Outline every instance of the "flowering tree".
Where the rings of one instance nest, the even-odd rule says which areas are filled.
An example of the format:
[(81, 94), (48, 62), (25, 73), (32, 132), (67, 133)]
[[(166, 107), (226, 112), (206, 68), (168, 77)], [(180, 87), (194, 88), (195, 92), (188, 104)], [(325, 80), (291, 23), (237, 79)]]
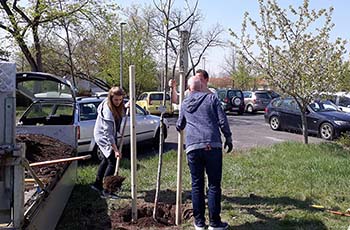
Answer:
[[(305, 143), (308, 143), (307, 121), (306, 118), (308, 104), (314, 99), (317, 93), (336, 91), (339, 86), (344, 68), (342, 61), (342, 57), (345, 52), (345, 46), (346, 42), (339, 37), (333, 42), (330, 41), (330, 33), (334, 25), (332, 22), (332, 16), (333, 8), (316, 10), (309, 10), (309, 0), (304, 0), (303, 5), (296, 8), (289, 6), (288, 10), (280, 7), (275, 0), (258, 0), (260, 8), (260, 21), (256, 21), (250, 16), (248, 12), (245, 13), (240, 37), (231, 30), (231, 34), (235, 39), (235, 46), (249, 63), (266, 76), (270, 83), (285, 94), (293, 97), (296, 101), (301, 112), (303, 134)], [(255, 34), (248, 34), (247, 29), (250, 27)]]

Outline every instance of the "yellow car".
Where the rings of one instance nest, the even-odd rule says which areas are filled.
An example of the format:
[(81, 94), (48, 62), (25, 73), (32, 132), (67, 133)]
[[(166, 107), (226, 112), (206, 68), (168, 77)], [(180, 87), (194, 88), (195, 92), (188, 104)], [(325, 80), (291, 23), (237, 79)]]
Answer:
[[(164, 92), (153, 91), (151, 92), (145, 92), (140, 95), (137, 100), (136, 103), (137, 104), (145, 110), (149, 112), (151, 114), (160, 115), (162, 111), (163, 98)], [(169, 115), (173, 115), (173, 110), (169, 94), (166, 94), (166, 111), (165, 113)]]

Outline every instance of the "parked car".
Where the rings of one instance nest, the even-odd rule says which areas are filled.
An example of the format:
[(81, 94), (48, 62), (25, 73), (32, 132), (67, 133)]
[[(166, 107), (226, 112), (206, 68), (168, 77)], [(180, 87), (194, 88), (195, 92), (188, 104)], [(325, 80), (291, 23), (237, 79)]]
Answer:
[[(151, 92), (145, 92), (140, 95), (137, 100), (136, 103), (138, 105), (146, 111), (150, 113), (150, 114), (159, 115), (161, 114), (163, 101), (164, 92), (153, 91)], [(169, 115), (173, 115), (173, 107), (170, 99), (170, 95), (166, 93), (166, 111), (165, 113)]]
[(241, 115), (242, 114), (243, 114), (245, 106), (244, 101), (243, 93), (241, 90), (237, 89), (218, 89), (217, 88), (216, 93), (221, 103), (222, 107), (225, 112), (228, 111), (234, 111)]
[[(331, 140), (339, 137), (342, 133), (350, 131), (350, 114), (340, 111), (338, 107), (330, 101), (327, 100), (323, 101), (315, 101), (308, 106), (307, 121), (309, 133), (318, 135), (320, 137), (327, 140)], [(283, 98), (276, 98), (265, 108), (265, 121), (270, 124), (271, 130), (280, 130), (284, 129), (291, 130), (302, 131), (301, 114), (300, 109), (299, 109), (295, 100), (291, 98), (281, 99)]]
[(272, 90), (267, 90), (267, 92), (270, 96), (272, 99), (280, 97), (280, 94)]
[[(21, 115), (19, 114), (17, 125), (20, 126), (75, 126), (78, 122), (76, 111), (76, 100), (74, 91), (69, 81), (66, 80), (57, 76), (45, 73), (33, 72), (28, 72), (26, 73), (17, 73), (16, 77), (17, 101), (17, 106), (20, 107), (26, 108)], [(47, 132), (52, 132), (49, 127)]]
[(272, 99), (269, 92), (264, 90), (264, 91), (258, 90), (260, 91), (243, 91), (245, 107), (245, 111), (249, 113), (254, 113), (258, 111), (264, 111), (265, 107), (269, 104)]
[[(79, 121), (78, 144), (78, 153), (85, 152), (97, 152), (97, 146), (94, 140), (93, 135), (93, 131), (95, 123), (97, 116), (97, 108), (99, 104), (103, 101), (105, 97), (82, 97), (77, 99), (77, 102), (79, 110)], [(153, 140), (155, 145), (159, 145), (159, 137), (160, 117), (156, 116), (150, 115), (140, 107), (141, 106), (136, 105), (136, 130), (137, 142), (149, 140)], [(130, 118), (129, 117), (125, 128), (124, 139), (124, 145), (128, 144), (130, 143), (129, 122)], [(164, 129), (165, 139), (166, 139), (169, 126), (168, 121), (164, 119), (165, 128)], [(118, 132), (118, 143), (120, 139), (120, 134)]]
[(324, 93), (323, 94), (323, 95), (327, 95), (326, 98), (330, 100), (335, 104), (343, 111), (349, 113), (350, 113), (350, 93), (344, 92), (338, 92), (330, 94)]

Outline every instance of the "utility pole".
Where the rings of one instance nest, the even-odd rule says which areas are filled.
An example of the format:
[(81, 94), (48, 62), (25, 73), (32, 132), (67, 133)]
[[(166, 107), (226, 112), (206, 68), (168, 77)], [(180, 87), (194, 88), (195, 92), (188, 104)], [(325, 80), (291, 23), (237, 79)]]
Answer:
[(125, 22), (121, 22), (120, 25), (120, 88), (123, 89), (123, 25), (127, 24)]

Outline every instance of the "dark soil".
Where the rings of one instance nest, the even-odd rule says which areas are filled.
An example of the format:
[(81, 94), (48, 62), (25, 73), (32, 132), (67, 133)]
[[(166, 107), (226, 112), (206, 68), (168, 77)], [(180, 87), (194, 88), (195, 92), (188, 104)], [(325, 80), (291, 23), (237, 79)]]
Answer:
[[(156, 220), (153, 219), (153, 205), (146, 203), (139, 203), (137, 209), (137, 221), (134, 223), (132, 223), (132, 210), (130, 206), (125, 207), (117, 210), (111, 213), (111, 219), (112, 229), (173, 229), (175, 226), (175, 217), (176, 205), (163, 203), (159, 203), (157, 208), (156, 215)], [(192, 218), (193, 214), (192, 213), (191, 204), (184, 204), (182, 207), (182, 220), (187, 221)]]
[[(132, 221), (132, 211), (131, 206), (129, 206), (112, 211), (110, 215), (110, 220), (112, 229), (123, 229), (127, 230), (136, 229), (179, 229), (175, 224), (175, 217), (176, 205), (173, 204), (174, 197), (168, 202), (163, 203), (159, 202), (156, 214), (156, 220), (153, 219), (153, 203), (143, 202), (138, 202), (137, 207), (137, 220), (134, 224)], [(26, 143), (26, 150), (25, 155), (30, 163), (73, 157), (74, 149), (70, 146), (61, 142), (58, 140), (47, 136), (34, 134), (21, 134), (16, 136), (16, 141)], [(35, 172), (48, 188), (53, 187), (60, 177), (69, 163), (60, 163), (58, 164), (33, 167)], [(108, 189), (113, 192), (120, 187), (125, 178), (121, 177), (112, 177), (108, 184)], [(193, 215), (190, 202), (182, 205), (182, 220), (185, 222), (191, 219)], [(29, 174), (28, 177), (32, 177)], [(172, 197), (172, 193), (169, 195)]]
[[(65, 158), (72, 157), (75, 152), (74, 148), (56, 139), (47, 136), (36, 134), (17, 134), (16, 137), (16, 142), (25, 143), (26, 147), (25, 156), (29, 163), (46, 161), (50, 160), (61, 159)], [(62, 174), (65, 169), (68, 165), (68, 163), (59, 163), (51, 165), (41, 166), (32, 167), (34, 171), (37, 175), (45, 184), (49, 184), (53, 181), (56, 181)], [(27, 177), (31, 177), (29, 174)]]
[(115, 193), (115, 192), (119, 191), (122, 186), (123, 181), (127, 178), (123, 177), (116, 175), (118, 176), (108, 176), (104, 178), (103, 187), (106, 190), (111, 193)]

